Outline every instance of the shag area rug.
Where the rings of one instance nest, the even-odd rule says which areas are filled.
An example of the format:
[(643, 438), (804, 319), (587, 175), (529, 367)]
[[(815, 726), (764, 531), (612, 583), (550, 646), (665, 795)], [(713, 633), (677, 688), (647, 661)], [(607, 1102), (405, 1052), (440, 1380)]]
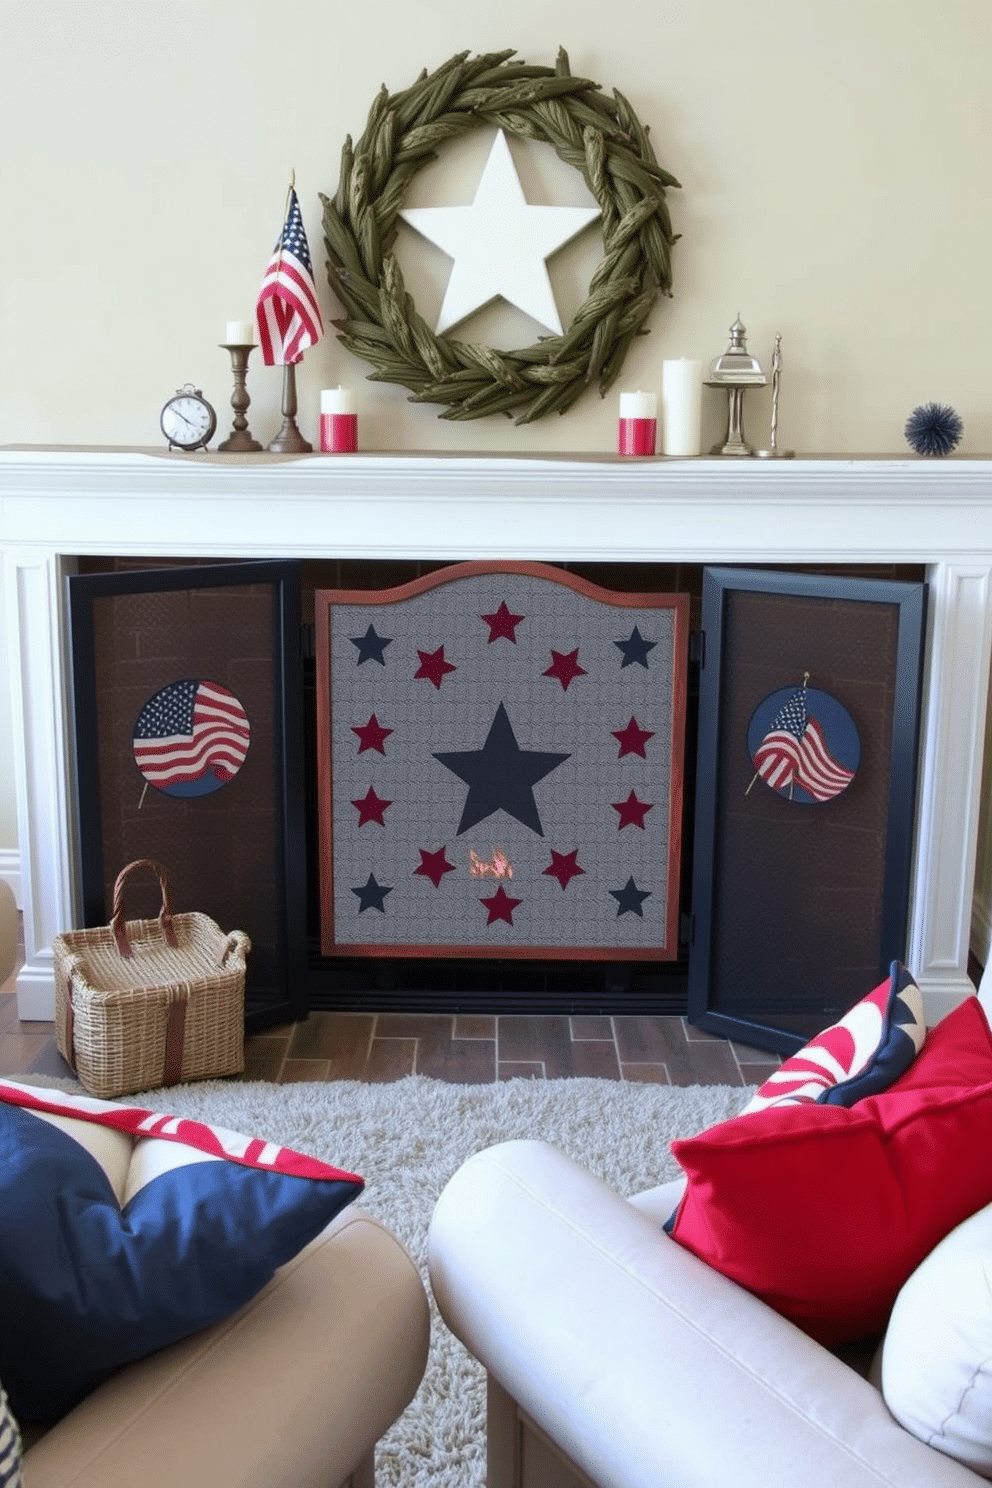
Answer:
[[(209, 1081), (140, 1093), (126, 1099), (157, 1110), (206, 1120), (246, 1134), (264, 1136), (365, 1176), (366, 1188), (356, 1205), (374, 1215), (395, 1234), (420, 1268), (427, 1291), (426, 1238), (434, 1203), (449, 1178), (470, 1154), (504, 1140), (535, 1137), (553, 1143), (623, 1195), (647, 1188), (679, 1175), (668, 1143), (738, 1114), (754, 1089), (722, 1086), (669, 1087), (584, 1078), (549, 1080), (513, 1079), (499, 1084), (460, 1086), (419, 1075), (388, 1083), (332, 1082), (279, 1085), (263, 1082)], [(447, 1329), (431, 1300), (432, 1341), (426, 1375), (413, 1402), (376, 1448), (377, 1485), (387, 1488), (479, 1488), (485, 1483), (485, 1373)], [(68, 1088), (68, 1082), (35, 1080)]]

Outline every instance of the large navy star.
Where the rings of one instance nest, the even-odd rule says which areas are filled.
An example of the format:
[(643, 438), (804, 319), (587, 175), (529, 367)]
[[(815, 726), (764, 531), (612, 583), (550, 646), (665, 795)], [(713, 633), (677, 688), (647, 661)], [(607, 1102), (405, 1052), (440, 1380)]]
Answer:
[(376, 633), (374, 626), (370, 624), (364, 636), (350, 638), (352, 644), (358, 648), (358, 656), (356, 664), (360, 666), (369, 659), (373, 659), (385, 666), (384, 648), (392, 643), (392, 638), (381, 637)]
[(458, 836), (498, 810), (502, 810), (539, 835), (544, 835), (533, 793), (533, 786), (571, 756), (567, 754), (519, 749), (504, 705), (501, 701), (482, 749), (437, 753), (433, 757), (470, 786), (458, 830)]
[(636, 623), (628, 640), (617, 640), (613, 643), (620, 649), (623, 655), (621, 669), (632, 664), (638, 664), (648, 670), (648, 652), (658, 644), (642, 637)]

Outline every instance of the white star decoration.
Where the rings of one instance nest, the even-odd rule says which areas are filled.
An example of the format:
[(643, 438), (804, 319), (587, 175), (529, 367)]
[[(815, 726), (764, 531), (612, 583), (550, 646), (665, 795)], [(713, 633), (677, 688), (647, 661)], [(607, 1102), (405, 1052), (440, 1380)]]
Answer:
[(404, 209), (399, 216), (454, 260), (435, 330), (439, 335), (500, 296), (558, 335), (563, 330), (545, 260), (600, 215), (599, 207), (535, 206), (527, 202), (503, 130), (498, 131), (471, 206)]

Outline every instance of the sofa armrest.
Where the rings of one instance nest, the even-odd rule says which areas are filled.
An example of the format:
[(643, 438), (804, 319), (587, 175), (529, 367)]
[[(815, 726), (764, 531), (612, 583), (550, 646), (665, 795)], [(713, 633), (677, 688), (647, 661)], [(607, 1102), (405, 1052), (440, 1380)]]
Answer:
[(531, 1419), (593, 1482), (605, 1488), (708, 1488), (723, 1483), (793, 1488), (799, 1478), (806, 1488), (879, 1488), (974, 1488), (979, 1481), (969, 1470), (923, 1445), (894, 1422), (877, 1390), (790, 1323), (669, 1239), (656, 1222), (555, 1149), (539, 1141), (505, 1143), (471, 1157), (448, 1183), (435, 1209), (429, 1236), (430, 1277), (441, 1313), (450, 1328)]
[(373, 1445), (413, 1398), (426, 1366), (430, 1316), (419, 1273), (398, 1241), (375, 1220), (351, 1208), (281, 1269), (257, 1296), (227, 1319), (123, 1369), (84, 1400), (25, 1453), (25, 1479), (30, 1488), (171, 1488), (184, 1484), (224, 1488), (315, 1488), (341, 1484), (367, 1457)]

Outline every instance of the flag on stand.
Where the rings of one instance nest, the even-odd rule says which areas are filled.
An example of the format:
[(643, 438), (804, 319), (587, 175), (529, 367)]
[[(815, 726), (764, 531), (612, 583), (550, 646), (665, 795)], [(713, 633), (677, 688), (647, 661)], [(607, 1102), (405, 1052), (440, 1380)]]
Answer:
[(311, 257), (295, 188), (291, 187), (284, 226), (266, 269), (256, 308), (256, 319), (263, 360), (266, 365), (295, 363), (301, 360), (304, 352), (321, 338), (323, 329), (313, 276)]
[(855, 772), (837, 761), (830, 752), (821, 725), (807, 711), (806, 689), (803, 685), (790, 696), (775, 716), (753, 755), (755, 770), (770, 787), (780, 793), (797, 785), (818, 802), (826, 801), (841, 793), (853, 780)]

